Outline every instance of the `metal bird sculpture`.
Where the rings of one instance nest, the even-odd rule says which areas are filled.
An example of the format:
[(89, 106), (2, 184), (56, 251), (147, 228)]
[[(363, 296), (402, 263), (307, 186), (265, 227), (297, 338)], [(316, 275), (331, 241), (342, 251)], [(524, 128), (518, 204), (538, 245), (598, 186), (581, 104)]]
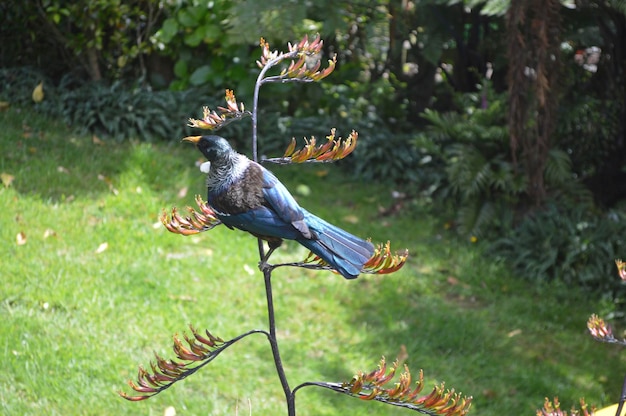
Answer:
[(270, 249), (262, 261), (266, 261), (274, 250), (279, 247), (284, 239), (295, 240), (318, 256), (343, 276), (348, 279), (356, 278), (365, 264), (374, 253), (374, 246), (369, 242), (355, 236), (329, 223), (300, 207), (288, 190), (269, 170), (245, 156), (234, 151), (227, 140), (219, 136), (192, 136), (182, 139), (194, 144), (210, 163), (207, 175), (208, 203), (221, 221), (231, 229), (235, 228), (245, 231), (268, 242)]

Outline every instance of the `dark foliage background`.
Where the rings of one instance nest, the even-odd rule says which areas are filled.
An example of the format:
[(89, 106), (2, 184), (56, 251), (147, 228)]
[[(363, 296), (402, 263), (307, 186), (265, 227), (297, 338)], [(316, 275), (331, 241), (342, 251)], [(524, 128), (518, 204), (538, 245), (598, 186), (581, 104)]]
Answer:
[[(360, 145), (344, 166), (365, 180), (387, 183), (402, 196), (401, 209), (411, 209), (412, 204), (429, 205), (467, 240), (485, 242), (493, 258), (509, 262), (521, 278), (531, 281), (557, 279), (603, 292), (621, 306), (622, 286), (608, 283), (612, 261), (623, 252), (623, 202), (626, 186), (626, 5), (620, 0), (550, 1), (550, 14), (540, 12), (545, 3), (528, 0), (517, 2), (514, 9), (507, 0), (345, 1), (219, 0), (211, 1), (101, 0), (95, 1), (28, 0), (0, 4), (2, 47), (0, 51), (0, 102), (13, 107), (28, 106), (105, 140), (178, 140), (190, 131), (185, 127), (188, 116), (200, 116), (203, 104), (214, 107), (222, 101), (225, 87), (233, 89), (240, 101), (250, 101), (261, 35), (278, 49), (306, 35), (320, 34), (325, 41), (323, 61), (337, 54), (337, 70), (322, 85), (270, 86), (262, 94), (261, 152), (279, 156), (291, 137), (324, 137), (334, 126), (342, 137), (357, 129)], [(224, 132), (245, 149), (249, 132), (248, 123), (234, 123)], [(526, 37), (537, 53), (527, 62), (521, 50), (512, 50), (511, 36)], [(535, 38), (533, 27), (549, 24), (550, 36)], [(34, 104), (31, 93), (43, 81), (44, 100)], [(522, 12), (529, 17), (530, 28), (519, 23)]]

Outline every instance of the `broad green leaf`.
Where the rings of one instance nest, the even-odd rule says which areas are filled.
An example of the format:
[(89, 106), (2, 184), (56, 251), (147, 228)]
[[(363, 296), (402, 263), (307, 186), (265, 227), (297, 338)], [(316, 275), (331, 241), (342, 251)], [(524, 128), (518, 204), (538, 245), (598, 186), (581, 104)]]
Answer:
[(188, 61), (183, 59), (180, 59), (175, 63), (174, 68), (174, 72), (177, 77), (182, 78), (187, 77), (188, 75)]
[(200, 26), (195, 29), (192, 33), (185, 36), (184, 41), (185, 44), (192, 47), (197, 47), (204, 39), (205, 32), (204, 31), (204, 27)]
[(176, 20), (172, 18), (169, 18), (165, 20), (161, 29), (159, 32), (159, 36), (164, 43), (169, 43), (178, 32), (179, 26)]
[(192, 85), (197, 86), (206, 83), (210, 78), (212, 72), (212, 68), (208, 65), (203, 65), (195, 70), (190, 76), (189, 80)]
[(199, 19), (191, 10), (185, 9), (181, 9), (177, 15), (178, 21), (182, 25), (187, 28), (192, 28), (197, 27), (199, 23)]

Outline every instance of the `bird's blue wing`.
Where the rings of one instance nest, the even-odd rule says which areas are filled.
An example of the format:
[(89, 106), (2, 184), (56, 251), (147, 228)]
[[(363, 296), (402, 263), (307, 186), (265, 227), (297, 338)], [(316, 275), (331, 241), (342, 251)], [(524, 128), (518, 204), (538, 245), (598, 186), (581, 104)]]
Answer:
[(267, 203), (282, 220), (296, 228), (305, 238), (312, 238), (311, 233), (307, 225), (304, 221), (304, 214), (301, 208), (286, 187), (269, 171), (263, 168), (263, 194)]
[(289, 239), (293, 240), (302, 238), (302, 233), (295, 228), (291, 223), (288, 223), (276, 215), (272, 209), (267, 207), (262, 207), (243, 213), (231, 215), (217, 215), (225, 225), (243, 230), (254, 234), (258, 236), (274, 237), (284, 239)]

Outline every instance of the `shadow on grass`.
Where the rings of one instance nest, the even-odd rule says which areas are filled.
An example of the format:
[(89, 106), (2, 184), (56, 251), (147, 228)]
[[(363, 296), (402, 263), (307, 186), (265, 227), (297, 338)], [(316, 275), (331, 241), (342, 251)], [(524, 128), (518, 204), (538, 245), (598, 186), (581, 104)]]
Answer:
[(132, 141), (122, 142), (104, 140), (88, 134), (75, 134), (60, 122), (41, 118), (34, 112), (20, 109), (11, 109), (0, 113), (0, 122), (4, 128), (0, 135), (0, 146), (4, 149), (0, 165), (0, 171), (13, 177), (11, 186), (21, 194), (38, 196), (42, 199), (56, 202), (83, 197), (94, 198), (101, 194), (116, 192), (123, 175), (130, 172), (159, 192), (176, 193), (185, 181), (193, 182), (188, 176), (197, 155), (180, 142), (180, 137), (172, 138), (172, 142), (156, 145)]
[[(512, 414), (531, 414), (543, 403), (543, 397), (556, 395), (568, 407), (584, 396), (589, 402), (601, 405), (617, 399), (625, 367), (619, 358), (619, 350), (595, 343), (585, 333), (585, 322), (595, 303), (573, 289), (561, 287), (531, 287), (493, 267), (489, 267), (469, 248), (453, 241), (433, 238), (432, 219), (409, 212), (390, 219), (379, 218), (376, 208), (390, 204), (389, 190), (377, 186), (357, 187), (323, 171), (336, 168), (318, 167), (271, 168), (292, 190), (298, 183), (306, 183), (313, 192), (295, 195), (305, 207), (356, 234), (391, 240), (395, 249), (407, 247), (411, 253), (410, 263), (399, 273), (385, 277), (363, 276), (354, 282), (327, 283), (325, 279), (342, 279), (337, 276), (322, 276), (319, 284), (288, 281), (281, 290), (285, 291), (292, 283), (303, 288), (284, 294), (278, 292), (278, 303), (292, 309), (305, 300), (315, 309), (317, 296), (332, 296), (337, 306), (331, 311), (319, 311), (319, 321), (288, 322), (283, 312), (278, 317), (278, 326), (316, 332), (313, 346), (290, 351), (288, 339), (282, 352), (290, 363), (302, 363), (303, 371), (319, 373), (325, 381), (340, 381), (350, 378), (356, 370), (374, 370), (382, 354), (390, 362), (405, 349), (407, 363), (415, 374), (423, 367), (429, 388), (433, 382), (446, 381), (449, 387), (475, 397), (475, 410), (483, 415)], [(202, 192), (204, 178), (192, 165), (199, 155), (176, 138), (166, 144), (100, 142), (88, 136), (71, 134), (65, 126), (40, 119), (34, 114), (11, 109), (0, 114), (2, 125), (0, 171), (15, 177), (11, 185), (18, 193), (56, 202), (77, 198), (98, 198), (117, 189), (128, 189), (135, 181), (151, 188), (167, 209), (181, 187), (189, 187), (191, 193)], [(380, 404), (367, 404), (329, 392), (313, 394), (331, 403), (331, 408), (352, 408), (397, 414), (398, 409), (383, 410)], [(356, 340), (334, 332), (333, 319), (358, 329)], [(353, 368), (348, 362), (366, 362), (362, 368)], [(362, 351), (377, 351), (377, 355), (364, 357)], [(297, 401), (308, 400), (309, 389)], [(307, 276), (297, 279), (318, 279)]]
[[(581, 291), (561, 286), (533, 287), (500, 272), (493, 276), (476, 276), (476, 270), (487, 270), (483, 260), (461, 261), (465, 268), (475, 263), (478, 269), (444, 271), (425, 274), (406, 273), (401, 283), (383, 285), (357, 297), (353, 325), (367, 324), (368, 337), (364, 340), (366, 350), (393, 351), (387, 357), (391, 362), (398, 354), (393, 348), (406, 350), (406, 362), (415, 374), (423, 367), (428, 381), (446, 381), (446, 386), (474, 397), (474, 410), (482, 415), (515, 414), (531, 414), (542, 406), (544, 397), (558, 397), (565, 407), (577, 405), (580, 398), (586, 398), (587, 402), (600, 406), (617, 399), (626, 368), (617, 349), (609, 349), (591, 339), (586, 332), (586, 321), (594, 306)], [(435, 292), (423, 294), (411, 288), (412, 283), (418, 288), (423, 279), (429, 280)]]
[[(328, 291), (316, 286), (291, 295), (297, 298), (331, 296), (340, 307), (329, 312), (330, 318), (342, 320), (359, 335), (357, 339), (347, 339), (334, 331), (335, 327), (320, 311), (321, 323), (307, 322), (314, 330), (318, 330), (326, 341), (318, 355), (313, 353), (306, 362), (327, 381), (347, 381), (355, 371), (372, 371), (383, 354), (389, 362), (402, 355), (415, 377), (423, 368), (428, 391), (434, 383), (445, 381), (447, 387), (474, 397), (474, 411), (481, 415), (532, 414), (542, 406), (545, 397), (557, 397), (565, 407), (576, 405), (581, 397), (598, 408), (617, 401), (626, 368), (620, 349), (594, 341), (586, 332), (586, 321), (600, 303), (600, 296), (558, 282), (542, 284), (532, 283), (510, 274), (507, 269), (484, 258), (479, 247), (461, 242), (450, 234), (437, 235), (435, 219), (408, 212), (392, 219), (390, 226), (383, 226), (376, 214), (366, 215), (367, 207), (356, 207), (354, 213), (369, 222), (360, 228), (372, 229), (375, 234), (388, 236), (396, 248), (408, 247), (411, 254), (409, 263), (398, 273), (386, 276), (363, 276), (344, 285), (329, 284)], [(328, 402), (331, 408), (349, 408), (352, 399), (329, 392), (317, 392), (313, 396)], [(381, 404), (372, 404), (371, 411), (377, 414), (397, 414), (398, 409), (381, 410)], [(354, 368), (348, 362), (366, 362), (366, 366)], [(318, 193), (331, 192), (319, 183)], [(380, 355), (363, 354), (374, 350)]]

